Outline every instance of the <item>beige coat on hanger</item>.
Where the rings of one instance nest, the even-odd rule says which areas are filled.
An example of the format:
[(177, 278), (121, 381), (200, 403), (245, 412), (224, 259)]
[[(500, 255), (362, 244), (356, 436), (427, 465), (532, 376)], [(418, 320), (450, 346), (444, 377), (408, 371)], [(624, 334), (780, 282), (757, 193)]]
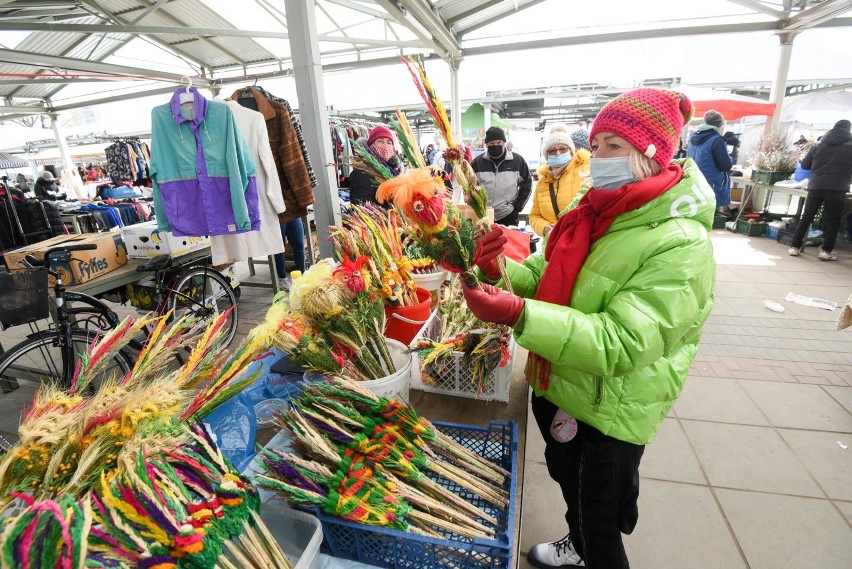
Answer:
[(277, 214), (285, 212), (285, 205), (274, 159), (269, 142), (265, 120), (260, 113), (244, 107), (231, 100), (225, 103), (231, 108), (238, 128), (245, 140), (257, 167), (256, 176), (261, 227), (259, 231), (211, 237), (212, 261), (214, 265), (218, 265), (246, 260), (250, 257), (262, 257), (284, 252), (284, 245)]

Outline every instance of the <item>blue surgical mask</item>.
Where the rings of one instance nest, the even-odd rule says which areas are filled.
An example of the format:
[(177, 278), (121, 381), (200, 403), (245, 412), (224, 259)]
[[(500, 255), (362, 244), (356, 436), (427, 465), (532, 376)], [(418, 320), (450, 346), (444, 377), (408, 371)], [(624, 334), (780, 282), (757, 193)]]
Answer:
[(629, 156), (624, 157), (602, 158), (590, 158), (590, 171), (593, 188), (598, 189), (617, 189), (635, 180), (629, 161)]
[(546, 160), (549, 166), (553, 168), (558, 168), (563, 166), (567, 164), (573, 156), (569, 152), (565, 152), (557, 155), (547, 156)]

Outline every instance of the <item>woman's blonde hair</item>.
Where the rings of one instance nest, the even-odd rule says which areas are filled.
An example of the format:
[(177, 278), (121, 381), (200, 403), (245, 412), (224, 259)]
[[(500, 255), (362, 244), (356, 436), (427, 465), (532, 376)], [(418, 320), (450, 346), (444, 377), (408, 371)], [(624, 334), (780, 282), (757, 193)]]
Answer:
[(635, 180), (639, 180), (658, 175), (662, 170), (661, 166), (655, 161), (642, 153), (635, 147), (631, 149), (629, 156), (629, 164)]

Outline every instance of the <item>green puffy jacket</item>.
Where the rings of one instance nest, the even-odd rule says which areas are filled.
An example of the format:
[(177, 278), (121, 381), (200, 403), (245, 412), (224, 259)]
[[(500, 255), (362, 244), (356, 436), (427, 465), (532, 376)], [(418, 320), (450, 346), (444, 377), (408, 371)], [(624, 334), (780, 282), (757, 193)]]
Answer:
[(615, 438), (635, 444), (647, 444), (652, 440), (681, 391), (697, 349), (702, 328), (712, 308), (715, 283), (715, 263), (709, 233), (715, 212), (715, 197), (693, 160), (677, 161), (684, 169), (683, 178), (669, 191), (640, 208), (619, 216), (601, 238), (594, 242), (577, 279), (569, 308), (532, 299), (546, 264), (542, 251), (528, 257), (523, 265), (509, 261), (507, 268), (515, 293), (528, 299), (514, 332), (519, 344), (554, 363), (547, 391), (535, 391), (580, 420)]

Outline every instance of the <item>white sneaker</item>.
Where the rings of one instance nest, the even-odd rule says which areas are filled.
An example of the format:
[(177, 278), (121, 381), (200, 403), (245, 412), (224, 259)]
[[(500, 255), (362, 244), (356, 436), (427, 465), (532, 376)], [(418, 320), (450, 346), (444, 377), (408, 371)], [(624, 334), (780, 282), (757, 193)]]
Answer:
[(789, 256), (799, 256), (800, 252), (798, 248), (794, 247), (790, 247), (787, 252)]
[(586, 567), (584, 562), (574, 548), (570, 534), (559, 541), (534, 545), (529, 552), (527, 558), (530, 564), (541, 569), (545, 569), (571, 567)]
[(818, 259), (824, 261), (837, 261), (837, 254), (834, 252), (828, 252), (821, 249), (818, 255)]
[(280, 289), (285, 291), (289, 291), (292, 284), (291, 279), (288, 277), (283, 277), (278, 279)]

